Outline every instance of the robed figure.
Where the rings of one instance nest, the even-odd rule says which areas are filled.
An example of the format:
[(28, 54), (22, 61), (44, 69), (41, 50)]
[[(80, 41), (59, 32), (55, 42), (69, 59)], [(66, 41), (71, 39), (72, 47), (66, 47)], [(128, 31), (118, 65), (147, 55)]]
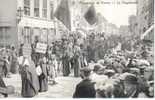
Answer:
[(16, 74), (18, 71), (18, 64), (17, 57), (17, 53), (14, 47), (12, 47), (11, 54), (11, 63), (10, 72), (14, 74)]
[(26, 58), (22, 56), (19, 58), (20, 71), (21, 75), (22, 85), (21, 95), (24, 97), (34, 97), (37, 93), (38, 95), (39, 88), (39, 84), (38, 77), (36, 72), (35, 65), (31, 59)]
[(39, 61), (40, 67), (42, 71), (41, 75), (39, 77), (39, 83), (40, 87), (39, 92), (44, 92), (48, 90), (48, 72), (46, 62), (46, 58), (44, 58)]
[(81, 61), (80, 57), (81, 53), (80, 46), (76, 45), (75, 44), (73, 50), (74, 48), (73, 52), (74, 51), (73, 61), (74, 75), (75, 77), (79, 77), (80, 75), (81, 62), (80, 59)]
[(63, 46), (62, 61), (63, 71), (63, 76), (68, 76), (70, 73), (70, 58), (68, 48), (67, 41), (65, 41), (65, 44)]

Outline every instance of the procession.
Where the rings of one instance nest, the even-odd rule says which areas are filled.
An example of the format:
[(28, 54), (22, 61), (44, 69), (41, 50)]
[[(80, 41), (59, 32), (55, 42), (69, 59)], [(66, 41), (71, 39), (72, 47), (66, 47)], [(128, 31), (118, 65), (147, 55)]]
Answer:
[[(95, 15), (97, 10), (95, 12), (95, 5), (90, 4), (87, 11), (85, 11), (83, 19), (80, 24), (76, 26), (76, 30), (72, 31), (69, 14), (68, 5), (71, 1), (65, 0), (59, 0), (60, 2), (56, 8), (54, 16), (57, 20), (59, 22), (65, 26), (65, 30), (60, 26), (61, 32), (57, 28), (53, 31), (56, 36), (45, 35), (45, 30), (39, 31), (35, 29), (30, 29), (26, 27), (25, 31), (19, 25), (18, 31), (21, 37), (15, 38), (12, 40), (5, 40), (5, 37), (1, 39), (0, 45), (3, 44), (3, 46), (0, 46), (0, 98), (33, 98), (37, 97), (66, 98), (154, 98), (154, 37), (151, 35), (154, 34), (154, 23), (151, 19), (151, 25), (147, 29), (143, 30), (142, 34), (138, 34), (138, 32), (134, 25), (139, 25), (138, 21), (136, 24), (132, 20), (139, 16), (130, 16), (128, 20), (130, 25), (128, 26), (129, 32), (125, 31), (124, 27), (121, 31), (121, 25), (118, 32), (114, 27), (109, 30), (104, 30), (103, 25), (101, 28), (99, 23), (103, 20), (101, 16)], [(89, 4), (89, 2), (85, 2), (72, 0), (74, 3), (75, 8), (78, 6)], [(20, 16), (21, 18), (17, 24), (21, 25), (23, 16)], [(81, 26), (85, 28), (79, 30), (77, 29)], [(23, 20), (24, 25), (27, 21), (33, 22), (31, 20), (27, 20), (24, 24), (24, 18)], [(44, 2), (49, 0), (42, 0), (44, 8)], [(88, 25), (83, 24), (84, 19)], [(75, 23), (79, 21), (75, 18)], [(44, 25), (50, 27), (50, 21), (48, 25)], [(115, 25), (108, 24), (111, 27)], [(0, 32), (2, 32), (2, 36), (5, 29)], [(23, 1), (27, 2), (30, 0), (25, 0)], [(4, 3), (6, 1), (0, 1), (0, 2)], [(34, 21), (35, 25), (39, 25)], [(150, 12), (153, 13), (153, 19), (154, 17), (154, 12)], [(140, 21), (140, 24), (145, 24)], [(30, 32), (30, 36), (29, 37), (28, 32)], [(62, 34), (57, 36), (58, 33)], [(34, 13), (37, 8), (34, 9)], [(28, 14), (28, 11), (24, 14)], [(24, 31), (26, 35), (23, 35)], [(45, 10), (43, 7), (43, 12)], [(49, 32), (50, 35), (50, 31), (46, 31)], [(87, 0), (92, 1), (94, 0)], [(0, 22), (1, 23), (1, 17)], [(1, 30), (1, 24), (0, 25)]]

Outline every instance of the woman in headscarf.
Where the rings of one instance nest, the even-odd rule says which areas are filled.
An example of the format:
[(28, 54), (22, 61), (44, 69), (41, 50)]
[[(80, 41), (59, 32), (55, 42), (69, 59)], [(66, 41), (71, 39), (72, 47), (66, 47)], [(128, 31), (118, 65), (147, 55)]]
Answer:
[(16, 74), (18, 70), (18, 66), (16, 65), (18, 65), (17, 60), (17, 53), (14, 46), (12, 46), (11, 55), (11, 65), (10, 72), (14, 74)]
[(35, 65), (31, 59), (31, 58), (21, 56), (19, 59), (20, 70), (22, 82), (22, 88), (21, 93), (22, 97), (33, 97), (38, 94), (39, 88), (39, 84), (38, 77), (36, 71)]

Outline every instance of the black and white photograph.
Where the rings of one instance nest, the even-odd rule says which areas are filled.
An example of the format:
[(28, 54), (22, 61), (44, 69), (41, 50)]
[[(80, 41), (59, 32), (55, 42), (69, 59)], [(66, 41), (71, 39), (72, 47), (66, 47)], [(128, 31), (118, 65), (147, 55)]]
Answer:
[(0, 0), (0, 98), (58, 98), (62, 99), (67, 98), (73, 99), (80, 98), (104, 98), (154, 98), (154, 0)]

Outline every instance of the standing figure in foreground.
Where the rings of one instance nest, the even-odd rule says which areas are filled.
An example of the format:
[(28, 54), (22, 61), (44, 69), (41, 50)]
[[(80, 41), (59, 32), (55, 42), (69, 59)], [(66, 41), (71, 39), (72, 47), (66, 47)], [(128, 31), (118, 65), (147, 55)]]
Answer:
[(63, 47), (64, 45), (63, 50), (62, 60), (63, 70), (63, 76), (69, 76), (70, 72), (70, 63), (69, 65), (70, 61), (69, 57), (68, 46), (67, 41), (64, 41), (64, 43)]
[(73, 98), (95, 98), (96, 97), (96, 93), (94, 85), (94, 82), (93, 84), (90, 78), (91, 71), (88, 67), (84, 67), (81, 71), (81, 76), (83, 79), (76, 87), (76, 89), (73, 95)]
[(39, 88), (39, 84), (38, 77), (36, 71), (35, 66), (32, 60), (25, 57), (21, 56), (19, 59), (20, 70), (22, 82), (22, 89), (21, 93), (22, 97), (33, 97), (38, 94)]
[(74, 77), (79, 77), (80, 75), (81, 62), (80, 61), (80, 52), (81, 54), (80, 50), (80, 46), (77, 44), (74, 45), (74, 50), (73, 63), (74, 73)]
[(39, 92), (44, 92), (48, 90), (48, 72), (46, 62), (46, 58), (42, 56), (39, 62), (40, 67), (42, 71), (41, 75), (39, 77), (39, 83), (40, 87)]

